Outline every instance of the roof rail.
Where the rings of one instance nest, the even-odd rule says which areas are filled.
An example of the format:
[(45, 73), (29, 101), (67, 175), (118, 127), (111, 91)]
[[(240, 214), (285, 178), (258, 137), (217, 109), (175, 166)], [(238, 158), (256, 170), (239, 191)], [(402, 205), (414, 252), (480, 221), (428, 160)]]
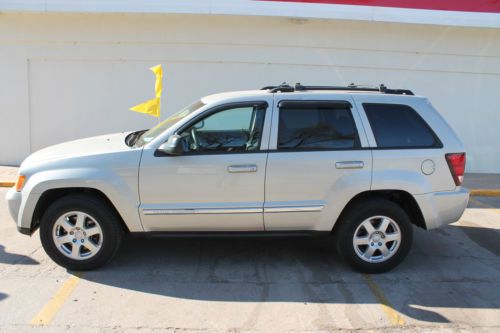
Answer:
[(267, 86), (260, 89), (261, 90), (270, 90), (271, 93), (282, 92), (294, 92), (295, 90), (295, 88), (289, 85), (285, 82), (284, 81), (281, 85), (277, 86)]
[(263, 90), (269, 90), (270, 93), (283, 92), (306, 91), (316, 90), (355, 91), (368, 91), (379, 92), (387, 94), (410, 95), (414, 95), (413, 91), (406, 89), (391, 89), (387, 88), (383, 83), (378, 86), (366, 86), (356, 85), (352, 83), (347, 86), (304, 86), (297, 82), (294, 87), (288, 85), (285, 81), (281, 85), (277, 86), (267, 86), (260, 89)]

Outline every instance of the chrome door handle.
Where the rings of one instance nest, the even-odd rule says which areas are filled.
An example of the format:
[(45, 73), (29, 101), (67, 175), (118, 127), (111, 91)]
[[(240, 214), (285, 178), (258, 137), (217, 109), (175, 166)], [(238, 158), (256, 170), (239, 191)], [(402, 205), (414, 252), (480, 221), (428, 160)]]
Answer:
[(256, 172), (257, 170), (257, 165), (230, 165), (232, 166), (228, 166), (227, 170), (231, 173), (237, 173)]
[(334, 166), (338, 169), (357, 169), (362, 168), (364, 167), (364, 163), (361, 161), (344, 161), (340, 162), (336, 162)]

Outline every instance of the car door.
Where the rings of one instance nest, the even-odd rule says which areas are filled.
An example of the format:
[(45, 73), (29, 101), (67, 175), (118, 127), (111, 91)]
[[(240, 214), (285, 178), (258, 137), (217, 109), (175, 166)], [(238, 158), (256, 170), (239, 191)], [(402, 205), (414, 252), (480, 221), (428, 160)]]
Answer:
[(177, 156), (169, 156), (153, 151), (144, 151), (140, 166), (139, 185), (141, 202), (140, 213), (145, 231), (256, 231), (263, 230), (263, 213), (265, 168), (271, 115), (268, 111), (268, 101), (272, 104), (272, 99), (268, 97), (262, 100), (233, 103), (214, 107), (206, 111), (175, 132), (181, 136), (184, 146), (184, 154)]
[(330, 95), (313, 94), (315, 100), (310, 100), (311, 94), (299, 96), (291, 99), (283, 93), (276, 97), (266, 174), (264, 216), (266, 230), (303, 230), (330, 231), (339, 214), (351, 198), (357, 194), (370, 189), (371, 175), (371, 155), (358, 113), (353, 106), (351, 96), (339, 94), (334, 98)]

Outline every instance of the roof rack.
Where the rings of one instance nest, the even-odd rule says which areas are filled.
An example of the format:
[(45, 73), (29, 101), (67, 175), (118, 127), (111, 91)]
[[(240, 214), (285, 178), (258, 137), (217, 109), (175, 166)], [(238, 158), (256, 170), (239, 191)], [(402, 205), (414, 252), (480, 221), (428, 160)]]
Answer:
[(283, 92), (306, 91), (316, 90), (355, 91), (368, 91), (379, 92), (387, 94), (410, 95), (414, 95), (413, 91), (406, 89), (391, 89), (387, 88), (383, 83), (378, 86), (368, 86), (356, 85), (352, 83), (347, 86), (306, 86), (296, 83), (294, 87), (291, 86), (284, 81), (281, 85), (277, 86), (267, 86), (260, 89), (263, 90), (269, 90), (270, 93)]

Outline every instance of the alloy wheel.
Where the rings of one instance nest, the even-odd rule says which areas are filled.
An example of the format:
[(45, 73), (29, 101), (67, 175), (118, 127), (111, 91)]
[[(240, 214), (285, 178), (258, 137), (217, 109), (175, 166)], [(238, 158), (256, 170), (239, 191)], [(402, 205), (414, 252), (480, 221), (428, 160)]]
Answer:
[(57, 249), (64, 255), (69, 258), (76, 260), (83, 260), (88, 259), (96, 255), (102, 247), (103, 237), (102, 229), (97, 220), (88, 214), (80, 211), (71, 211), (60, 216), (54, 224), (53, 228), (52, 237)]
[(357, 228), (353, 237), (353, 246), (358, 257), (364, 261), (372, 263), (380, 263), (386, 261), (396, 253), (400, 246), (402, 237), (400, 229), (397, 223), (391, 218), (384, 216), (373, 216), (363, 221)]

